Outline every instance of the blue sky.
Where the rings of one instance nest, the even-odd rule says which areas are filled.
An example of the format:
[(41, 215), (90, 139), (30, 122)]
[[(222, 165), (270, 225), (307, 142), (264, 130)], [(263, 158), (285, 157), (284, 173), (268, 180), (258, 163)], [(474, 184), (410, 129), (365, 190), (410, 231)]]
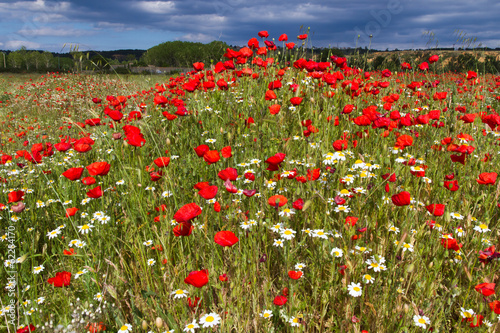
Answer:
[[(146, 49), (165, 41), (180, 40), (206, 43), (215, 40), (222, 40), (229, 44), (242, 46), (260, 30), (267, 30), (276, 41), (283, 32), (289, 35), (289, 41), (295, 41), (297, 35), (309, 27), (311, 40), (315, 47), (343, 47), (368, 46), (372, 34), (372, 48), (383, 49), (399, 49), (435, 47), (437, 42), (440, 47), (461, 46), (466, 41), (458, 41), (457, 31), (461, 31), (465, 38), (475, 39), (474, 46), (500, 47), (500, 30), (497, 25), (500, 3), (496, 0), (465, 1), (461, 0), (357, 0), (352, 1), (322, 0), (315, 1), (279, 0), (268, 1), (260, 0), (207, 0), (135, 1), (131, 0), (7, 1), (0, 0), (0, 49), (16, 50), (22, 46), (32, 49), (67, 52), (70, 46), (77, 46), (81, 50)], [(427, 31), (432, 31), (436, 37), (428, 46), (429, 39), (422, 36)]]

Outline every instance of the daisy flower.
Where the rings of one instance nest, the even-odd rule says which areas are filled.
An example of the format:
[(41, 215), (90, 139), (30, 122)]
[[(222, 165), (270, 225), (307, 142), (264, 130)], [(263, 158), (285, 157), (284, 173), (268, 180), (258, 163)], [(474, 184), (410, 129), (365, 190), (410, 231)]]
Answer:
[(354, 297), (358, 297), (362, 295), (362, 288), (360, 283), (356, 283), (352, 282), (351, 283), (348, 287), (349, 294)]
[(482, 223), (474, 227), (474, 230), (479, 232), (481, 233), (485, 233), (489, 231), (491, 231), (486, 224)]
[(187, 297), (188, 291), (180, 289), (178, 289), (174, 291), (170, 294), (174, 296), (174, 299), (178, 299)]
[(297, 270), (301, 270), (305, 268), (306, 266), (306, 265), (302, 263), (298, 263), (295, 265), (295, 269)]
[(338, 258), (339, 258), (343, 256), (343, 251), (341, 249), (337, 248), (333, 248), (331, 252), (331, 256), (332, 255)]
[(214, 313), (208, 313), (210, 314), (206, 314), (200, 318), (200, 324), (201, 324), (203, 328), (212, 327), (218, 325), (220, 322), (221, 318), (218, 314)]
[(45, 266), (42, 265), (34, 267), (33, 272), (34, 274), (38, 274), (44, 270), (44, 267)]
[(282, 239), (278, 239), (274, 240), (273, 246), (279, 247), (283, 247), (284, 242), (283, 241)]
[(128, 333), (132, 332), (132, 325), (129, 324), (125, 324), (120, 327), (120, 329), (116, 332), (119, 333)]
[(460, 214), (456, 212), (452, 212), (451, 211), (450, 216), (455, 219), (462, 220), (464, 217)]
[(428, 317), (424, 316), (414, 315), (413, 319), (416, 326), (420, 327), (424, 329), (426, 329), (426, 325), (430, 324), (430, 321)]
[(82, 275), (88, 272), (88, 270), (86, 269), (82, 269), (84, 270), (78, 271), (75, 275), (75, 279), (77, 279)]
[(325, 233), (323, 229), (314, 229), (312, 233), (312, 237), (317, 237), (319, 238), (328, 239), (327, 234), (328, 233)]
[(367, 284), (373, 283), (375, 279), (370, 275), (369, 274), (365, 274), (364, 276), (363, 274), (363, 281)]
[(95, 226), (91, 224), (85, 224), (81, 226), (77, 226), (77, 227), (82, 234), (87, 234), (93, 230), (91, 229)]
[(472, 318), (475, 313), (472, 309), (470, 309), (466, 310), (466, 309), (462, 307), (460, 313), (462, 318), (466, 319), (468, 318)]
[(290, 319), (290, 323), (292, 327), (296, 327), (301, 325), (300, 324), (299, 318), (298, 318), (294, 316), (295, 317), (291, 317)]
[(49, 232), (47, 235), (47, 238), (48, 236), (50, 240), (51, 239), (57, 237), (61, 232), (62, 231), (58, 228), (54, 230)]
[(199, 328), (199, 326), (196, 321), (192, 321), (194, 322), (187, 324), (183, 331), (186, 332), (194, 333), (194, 330), (197, 328)]
[(407, 251), (408, 250), (409, 252), (413, 252), (413, 245), (410, 244), (405, 242), (404, 244), (403, 242), (403, 252)]
[(273, 315), (271, 310), (264, 310), (260, 315), (259, 313), (260, 317), (267, 319), (270, 319)]
[(281, 231), (280, 235), (285, 239), (290, 240), (294, 238), (295, 236), (296, 231), (293, 230), (288, 228), (285, 228)]
[(155, 260), (151, 258), (152, 259), (148, 259), (147, 262), (148, 266), (155, 266), (153, 265), (157, 262)]

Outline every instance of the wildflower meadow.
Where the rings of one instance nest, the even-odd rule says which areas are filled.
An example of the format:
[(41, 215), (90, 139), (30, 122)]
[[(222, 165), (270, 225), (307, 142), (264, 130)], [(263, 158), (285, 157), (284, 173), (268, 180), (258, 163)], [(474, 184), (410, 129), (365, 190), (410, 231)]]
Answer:
[(495, 293), (499, 277), (499, 200), (500, 76), (473, 72), (453, 73), (440, 71), (438, 54), (421, 63), (403, 63), (399, 72), (384, 70), (371, 73), (350, 65), (348, 59), (332, 55), (329, 62), (318, 62), (304, 51), (308, 35), (300, 35), (294, 43), (284, 34), (274, 43), (264, 30), (239, 50), (228, 48), (223, 59), (194, 63), (192, 71), (174, 76), (129, 76), (58, 73), (0, 76), (0, 227), (1, 279), (0, 332), (297, 332), (493, 332), (499, 329), (500, 296)]

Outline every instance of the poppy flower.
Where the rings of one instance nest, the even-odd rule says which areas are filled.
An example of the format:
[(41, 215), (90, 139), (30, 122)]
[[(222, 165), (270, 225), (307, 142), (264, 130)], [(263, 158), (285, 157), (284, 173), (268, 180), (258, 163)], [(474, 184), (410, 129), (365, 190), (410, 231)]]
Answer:
[(66, 250), (63, 250), (63, 255), (67, 255), (70, 256), (75, 254), (75, 250), (72, 248), (68, 250), (64, 249)]
[(74, 144), (74, 150), (75, 150), (80, 153), (84, 153), (90, 151), (92, 148), (92, 146), (88, 144), (82, 143), (78, 143), (80, 144)]
[(402, 206), (409, 205), (411, 202), (411, 197), (409, 192), (405, 191), (401, 192), (392, 196), (391, 199), (394, 205), (398, 206)]
[(413, 137), (412, 137), (408, 135), (400, 135), (396, 141), (396, 142), (395, 146), (401, 149), (403, 149), (408, 146), (412, 146), (413, 144)]
[(215, 163), (220, 160), (220, 155), (218, 151), (216, 150), (208, 150), (203, 156), (204, 160), (206, 161), (208, 165)]
[(442, 216), (444, 213), (445, 205), (443, 204), (432, 204), (427, 206), (426, 207), (426, 208), (429, 212), (435, 216)]
[(50, 278), (46, 281), (50, 284), (54, 285), (54, 287), (65, 287), (70, 285), (71, 273), (66, 271), (62, 271), (64, 272), (57, 272), (55, 277)]
[(428, 60), (430, 64), (437, 62), (439, 60), (439, 56), (437, 55), (434, 55), (430, 56)]
[(37, 329), (36, 328), (34, 325), (30, 324), (26, 326), (18, 329), (16, 332), (17, 333), (26, 333), (33, 332)]
[(293, 202), (292, 206), (293, 208), (298, 210), (302, 210), (304, 205), (304, 200), (300, 198), (299, 199), (294, 202)]
[(298, 35), (297, 38), (300, 40), (304, 40), (308, 38), (308, 35), (306, 34), (300, 34), (302, 35)]
[(96, 199), (101, 197), (103, 194), (103, 190), (102, 192), (101, 186), (98, 186), (92, 189), (87, 192), (86, 193), (88, 197)]
[(81, 183), (88, 186), (92, 185), (96, 183), (96, 179), (93, 177), (86, 177), (82, 179), (81, 178)]
[(279, 295), (278, 297), (277, 295), (273, 301), (273, 304), (278, 306), (282, 306), (286, 304), (288, 300), (286, 300), (288, 299), (284, 296)]
[(225, 168), (227, 169), (222, 170), (218, 173), (218, 177), (222, 180), (226, 181), (227, 180), (233, 181), (237, 180), (238, 175), (237, 174), (237, 170), (233, 168)]
[(288, 276), (292, 279), (296, 280), (302, 277), (303, 273), (302, 271), (289, 271), (288, 274)]
[(218, 191), (218, 187), (215, 185), (211, 186), (207, 186), (201, 189), (200, 190), (198, 193), (200, 196), (207, 200), (209, 200), (215, 197)]
[(299, 97), (294, 97), (290, 99), (291, 104), (295, 106), (300, 105), (303, 100), (303, 98)]
[(24, 199), (24, 194), (26, 194), (22, 191), (20, 190), (18, 191), (13, 191), (9, 192), (8, 197), (8, 203), (13, 203), (21, 201)]
[(444, 187), (451, 191), (457, 191), (459, 188), (458, 181), (456, 180), (452, 180), (454, 181), (444, 181)]
[(275, 104), (270, 106), (269, 105), (269, 110), (272, 115), (275, 115), (279, 113), (280, 111), (281, 106), (279, 104)]
[(267, 38), (269, 35), (268, 31), (259, 31), (258, 34), (259, 37), (263, 38)]
[(193, 62), (193, 66), (194, 70), (198, 71), (202, 71), (204, 68), (204, 63), (200, 62), (195, 62), (194, 64)]
[[(182, 222), (173, 228), (173, 232), (175, 237), (186, 236), (190, 236), (194, 228), (194, 226), (189, 222)], [(155, 221), (156, 223), (156, 218)]]
[(457, 251), (462, 247), (462, 244), (458, 244), (456, 240), (456, 239), (449, 237), (447, 238), (441, 238), (441, 243), (445, 249)]
[(69, 217), (74, 216), (79, 209), (75, 207), (71, 208), (67, 208), (66, 211), (66, 217)]
[(238, 238), (233, 232), (229, 231), (220, 231), (215, 234), (214, 239), (215, 243), (216, 243), (221, 246), (226, 247), (230, 247), (237, 243), (239, 240)]
[(80, 179), (83, 173), (84, 169), (85, 168), (71, 168), (62, 173), (63, 176), (72, 181)]
[(232, 155), (232, 150), (231, 146), (227, 146), (221, 149), (221, 154), (223, 158), (230, 158)]
[(483, 296), (487, 297), (495, 293), (495, 283), (482, 283), (480, 284), (475, 286), (475, 290), (478, 292), (480, 292)]
[(190, 203), (183, 206), (175, 213), (173, 217), (178, 223), (187, 222), (188, 222), (202, 213), (202, 209), (195, 203)]
[(288, 36), (286, 34), (282, 34), (278, 39), (278, 41), (288, 41)]
[(227, 274), (223, 274), (219, 276), (219, 280), (222, 282), (224, 282), (228, 281), (228, 277)]
[(208, 283), (208, 270), (204, 269), (206, 270), (194, 271), (189, 273), (188, 277), (184, 279), (184, 283), (192, 285), (197, 288), (201, 288), (202, 287)]
[(353, 216), (349, 216), (347, 217), (346, 217), (345, 221), (345, 225), (348, 225), (352, 226), (356, 225), (356, 224), (359, 219), (359, 218)]
[(66, 142), (61, 142), (54, 145), (54, 148), (59, 151), (64, 152), (68, 151), (71, 147), (71, 144)]
[(295, 44), (296, 43), (291, 42), (290, 43), (286, 43), (285, 46), (288, 47), (286, 48), (290, 50), (294, 48)]
[(267, 92), (266, 90), (265, 96), (265, 100), (273, 100), (277, 99), (277, 97), (273, 90), (268, 90)]
[(103, 176), (108, 174), (110, 170), (110, 166), (111, 165), (106, 162), (96, 162), (87, 166), (86, 168), (89, 172), (90, 175), (95, 176)]
[(238, 189), (233, 185), (229, 179), (227, 179), (224, 184), (227, 192), (232, 193), (237, 193), (238, 191)]
[(490, 303), (489, 304), (490, 309), (495, 313), (498, 314), (500, 314), (500, 301), (496, 300)]
[(205, 153), (209, 151), (210, 149), (208, 145), (201, 145), (193, 149), (195, 150), (195, 151), (198, 156), (199, 157), (203, 157)]
[(216, 202), (214, 203), (214, 207), (213, 207), (215, 212), (220, 212), (221, 208), (221, 207), (220, 203)]
[(478, 184), (488, 185), (492, 185), (495, 184), (497, 177), (497, 173), (493, 172), (491, 173), (481, 173), (478, 178), (476, 180)]
[(160, 157), (156, 159), (155, 158), (154, 162), (156, 166), (160, 168), (169, 166), (170, 161), (170, 157)]
[(288, 202), (287, 198), (282, 195), (273, 195), (275, 196), (271, 196), (268, 200), (268, 204), (273, 207), (276, 207), (278, 204), (278, 207), (282, 207), (283, 206)]
[(243, 194), (247, 197), (251, 197), (256, 194), (257, 191), (254, 189), (250, 189), (252, 190), (245, 189), (244, 191), (243, 189)]
[(282, 153), (278, 153), (273, 156), (268, 158), (265, 162), (265, 163), (269, 165), (266, 169), (267, 170), (272, 171), (276, 171), (280, 169), (281, 164), (286, 156), (286, 154)]

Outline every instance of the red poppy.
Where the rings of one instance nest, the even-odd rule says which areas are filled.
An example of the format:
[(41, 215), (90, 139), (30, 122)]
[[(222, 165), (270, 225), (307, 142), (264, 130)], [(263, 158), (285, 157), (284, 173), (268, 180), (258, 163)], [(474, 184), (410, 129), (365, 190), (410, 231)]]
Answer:
[(280, 111), (281, 106), (279, 104), (275, 104), (270, 106), (269, 105), (269, 110), (272, 115), (275, 115), (279, 113)]
[(175, 237), (186, 236), (190, 236), (194, 228), (194, 226), (189, 222), (182, 222), (173, 228), (173, 232)]
[(55, 149), (59, 151), (64, 152), (68, 151), (71, 147), (71, 144), (66, 142), (61, 142), (54, 145)]
[(208, 270), (203, 270), (190, 272), (187, 278), (185, 278), (184, 283), (192, 285), (197, 288), (200, 288), (207, 284), (209, 280), (207, 279), (209, 278), (208, 274)]
[(295, 43), (291, 42), (290, 43), (286, 43), (285, 45), (287, 48), (288, 49), (293, 49), (295, 45)]
[(265, 162), (265, 163), (269, 165), (266, 169), (267, 170), (272, 171), (276, 171), (280, 169), (281, 164), (286, 156), (286, 154), (282, 153), (278, 153), (273, 156), (268, 158)]
[(409, 205), (411, 202), (411, 197), (409, 192), (405, 191), (401, 192), (392, 196), (391, 198), (394, 205), (398, 206), (402, 206)]
[(57, 272), (55, 277), (50, 278), (46, 281), (50, 284), (54, 285), (54, 287), (61, 287), (65, 286), (65, 287), (70, 285), (71, 273), (66, 271), (62, 271), (64, 272)]
[(96, 199), (101, 197), (103, 194), (103, 190), (102, 192), (101, 186), (98, 186), (90, 190), (86, 193), (88, 197)]
[(75, 254), (75, 250), (72, 248), (69, 250), (63, 250), (63, 254), (66, 255), (70, 256)]
[(110, 166), (111, 165), (106, 162), (96, 162), (87, 166), (86, 168), (89, 172), (90, 175), (95, 176), (103, 176), (108, 174), (110, 170)]
[(495, 283), (482, 283), (474, 287), (477, 292), (480, 292), (483, 296), (487, 297), (495, 293)]
[(266, 90), (265, 96), (265, 100), (272, 100), (277, 99), (277, 97), (273, 90), (268, 90), (267, 92)]
[(356, 224), (359, 219), (359, 218), (352, 216), (347, 216), (345, 220), (345, 224), (348, 225), (352, 226), (356, 225)]
[(220, 203), (216, 202), (214, 204), (214, 211), (216, 212), (220, 212), (221, 208), (221, 207)]
[(85, 168), (71, 168), (62, 173), (63, 176), (72, 181), (80, 179), (83, 173), (84, 169)]
[(300, 34), (302, 35), (298, 35), (297, 38), (300, 40), (304, 40), (308, 38), (308, 35), (306, 34)]
[[(449, 238), (441, 238), (441, 243), (445, 249), (450, 249), (456, 251), (458, 251), (462, 246), (462, 244), (458, 244), (456, 240), (456, 239), (448, 237)], [(449, 236), (451, 236), (450, 234)]]
[(303, 273), (302, 271), (289, 271), (288, 274), (288, 276), (292, 279), (296, 280), (302, 277)]
[(239, 240), (238, 238), (233, 232), (229, 231), (218, 231), (214, 237), (215, 244), (216, 243), (224, 247), (230, 247), (237, 243)]
[(454, 181), (444, 181), (444, 187), (451, 191), (457, 191), (459, 188), (458, 181), (456, 180), (452, 180)]
[(278, 207), (282, 207), (283, 206), (288, 202), (287, 198), (282, 195), (273, 195), (275, 196), (271, 196), (268, 200), (268, 204), (273, 207), (276, 207), (278, 204)]
[(34, 325), (30, 324), (26, 326), (18, 329), (16, 332), (17, 333), (26, 333), (33, 332), (37, 329), (36, 328)]
[(233, 168), (227, 168), (223, 170), (222, 170), (218, 173), (218, 177), (222, 180), (228, 180), (233, 181), (237, 180), (237, 170)]
[(220, 156), (218, 151), (216, 150), (213, 150), (206, 152), (203, 156), (204, 159), (209, 165), (215, 163), (220, 160)]
[(170, 157), (160, 157), (156, 159), (155, 158), (154, 163), (155, 165), (160, 168), (169, 166), (170, 161)]
[(224, 184), (227, 192), (232, 193), (237, 193), (238, 189), (233, 185), (229, 179), (227, 179)]
[(81, 182), (85, 185), (89, 186), (92, 185), (96, 183), (96, 179), (93, 177), (86, 177), (82, 179), (81, 178)]
[(500, 314), (500, 301), (496, 300), (490, 303), (489, 304), (490, 309), (495, 313), (498, 314)]
[(304, 200), (300, 198), (299, 199), (294, 202), (293, 202), (292, 206), (293, 208), (298, 210), (302, 210), (304, 205)]
[(188, 222), (202, 213), (202, 209), (195, 203), (190, 203), (183, 206), (174, 214), (173, 218), (179, 223), (184, 222)]
[(197, 71), (202, 71), (204, 68), (204, 63), (200, 62), (197, 62), (193, 63), (193, 68)]
[(334, 144), (332, 144), (335, 151), (341, 151), (347, 149), (348, 142), (346, 141), (348, 140), (337, 140), (332, 143)]
[(282, 306), (286, 304), (287, 302), (287, 298), (284, 296), (283, 296), (279, 295), (281, 296), (276, 296), (274, 300), (273, 299), (273, 304), (278, 306)]
[(76, 151), (80, 153), (84, 153), (90, 151), (92, 148), (92, 146), (88, 144), (82, 143), (76, 144), (75, 142), (74, 146), (73, 146)]
[(401, 149), (403, 149), (408, 146), (412, 146), (413, 142), (413, 137), (412, 137), (408, 135), (400, 135), (396, 141), (396, 142), (395, 146)]
[(198, 193), (200, 196), (207, 200), (211, 199), (215, 197), (218, 191), (218, 187), (215, 185), (211, 186), (207, 186), (201, 189), (200, 190)]
[(223, 274), (219, 276), (219, 280), (222, 282), (224, 282), (228, 281), (228, 277), (227, 274)]
[(256, 194), (257, 191), (254, 189), (248, 190), (250, 189), (245, 189), (244, 191), (243, 189), (243, 194), (247, 197), (251, 197)]
[(205, 153), (209, 151), (210, 149), (208, 145), (201, 145), (193, 149), (195, 150), (195, 151), (198, 156), (199, 157), (203, 157)]
[(8, 197), (8, 203), (13, 203), (21, 201), (24, 199), (24, 195), (25, 193), (23, 191), (19, 190), (20, 191), (15, 191), (9, 192)]
[(282, 34), (278, 39), (278, 41), (288, 41), (288, 36), (286, 34)]
[(477, 183), (480, 184), (487, 185), (491, 185), (495, 184), (497, 177), (497, 173), (493, 172), (491, 173), (482, 173), (479, 175), (479, 179), (476, 179)]
[(298, 97), (294, 97), (290, 99), (291, 104), (295, 106), (300, 105), (303, 99), (304, 98)]
[(232, 155), (232, 151), (231, 146), (227, 146), (221, 149), (221, 154), (223, 158), (230, 158)]
[(267, 38), (269, 35), (268, 31), (259, 31), (258, 34), (259, 37), (263, 38)]
[(66, 217), (69, 217), (74, 216), (79, 209), (75, 207), (71, 208), (67, 208), (66, 211)]
[(437, 55), (434, 55), (430, 56), (428, 60), (430, 64), (437, 62), (439, 60), (439, 56)]
[(432, 204), (427, 206), (426, 207), (426, 208), (429, 212), (435, 216), (442, 216), (444, 213), (445, 205), (443, 204)]
[(343, 111), (342, 113), (347, 114), (349, 114), (354, 110), (355, 106), (350, 104), (348, 104), (344, 106)]
[(103, 322), (98, 322), (100, 323), (90, 323), (86, 326), (87, 330), (91, 333), (94, 333), (106, 331), (107, 328)]

